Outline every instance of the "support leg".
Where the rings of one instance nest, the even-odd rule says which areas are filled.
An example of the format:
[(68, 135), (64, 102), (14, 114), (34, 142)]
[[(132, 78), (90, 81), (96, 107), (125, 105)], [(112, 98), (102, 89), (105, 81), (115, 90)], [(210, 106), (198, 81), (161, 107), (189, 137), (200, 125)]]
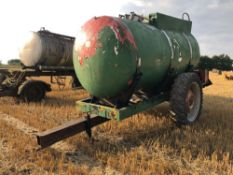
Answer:
[(90, 115), (86, 115), (88, 116), (85, 116), (86, 121), (85, 122), (85, 129), (87, 134), (89, 138), (92, 138), (92, 133), (91, 126), (91, 122)]

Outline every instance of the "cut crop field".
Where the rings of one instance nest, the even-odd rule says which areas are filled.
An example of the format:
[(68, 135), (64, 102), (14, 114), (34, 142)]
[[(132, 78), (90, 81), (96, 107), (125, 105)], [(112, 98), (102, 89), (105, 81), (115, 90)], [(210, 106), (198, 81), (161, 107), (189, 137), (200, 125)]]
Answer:
[(154, 108), (129, 118), (120, 122), (113, 121), (107, 122), (93, 129), (93, 133), (94, 141), (90, 141), (85, 133), (78, 134), (41, 151), (37, 151), (37, 146), (35, 136), (36, 132), (45, 130), (58, 125), (75, 118), (81, 117), (83, 114), (75, 109), (75, 101), (89, 96), (84, 90), (71, 90), (68, 85), (61, 91), (53, 84), (53, 91), (47, 94), (47, 98), (40, 104), (32, 103), (28, 104), (19, 102), (13, 98), (0, 98), (0, 175), (51, 175), (55, 174), (62, 175), (91, 174), (95, 175), (102, 174), (130, 174), (134, 175), (145, 174), (233, 174), (233, 81), (226, 80), (223, 75), (219, 75), (215, 73), (210, 74), (213, 85), (204, 89), (204, 98), (202, 114), (198, 122), (188, 126), (177, 127), (169, 117), (169, 103), (164, 103)]

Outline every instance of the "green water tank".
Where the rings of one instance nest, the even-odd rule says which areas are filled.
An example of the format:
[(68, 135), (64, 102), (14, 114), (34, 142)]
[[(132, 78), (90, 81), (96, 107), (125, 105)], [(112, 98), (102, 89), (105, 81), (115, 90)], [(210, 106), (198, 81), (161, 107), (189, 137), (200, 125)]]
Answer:
[(114, 17), (105, 16), (92, 18), (84, 24), (76, 37), (73, 52), (73, 61), (76, 74), (83, 87), (93, 96), (101, 98), (109, 98), (116, 97), (120, 94), (128, 89), (131, 85), (136, 71), (140, 71), (142, 75), (139, 82), (138, 87), (146, 91), (157, 91), (167, 78), (167, 76), (174, 78), (178, 75), (194, 68), (198, 64), (200, 57), (199, 47), (197, 41), (191, 33), (192, 22), (189, 20), (180, 19), (172, 17), (159, 13), (149, 14), (147, 21), (143, 20), (138, 15), (132, 14), (128, 16)]

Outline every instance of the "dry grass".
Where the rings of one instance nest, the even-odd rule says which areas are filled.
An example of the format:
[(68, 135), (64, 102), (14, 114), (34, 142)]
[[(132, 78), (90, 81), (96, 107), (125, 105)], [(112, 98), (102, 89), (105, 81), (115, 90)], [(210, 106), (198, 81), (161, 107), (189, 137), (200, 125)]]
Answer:
[[(163, 104), (150, 110), (125, 120), (119, 123), (112, 121), (95, 128), (94, 133), (95, 142), (91, 144), (85, 134), (79, 134), (64, 141), (71, 146), (71, 149), (61, 151), (51, 148), (39, 152), (35, 151), (36, 145), (34, 138), (27, 135), (0, 119), (0, 175), (53, 174), (114, 174), (111, 169), (116, 169), (115, 174), (119, 173), (124, 174), (227, 174), (233, 174), (233, 141), (232, 137), (233, 133), (233, 81), (227, 81), (223, 76), (211, 73), (211, 79), (214, 84), (204, 90), (204, 104), (200, 121), (190, 126), (185, 126), (178, 129), (168, 117), (168, 103)], [(56, 86), (53, 86), (54, 91), (48, 94), (47, 99), (40, 104), (17, 104), (13, 98), (0, 98), (0, 112), (11, 115), (30, 126), (42, 130), (47, 129), (82, 115), (74, 107), (75, 101), (88, 96), (85, 91), (81, 90), (73, 91), (66, 87), (63, 91), (59, 91)]]

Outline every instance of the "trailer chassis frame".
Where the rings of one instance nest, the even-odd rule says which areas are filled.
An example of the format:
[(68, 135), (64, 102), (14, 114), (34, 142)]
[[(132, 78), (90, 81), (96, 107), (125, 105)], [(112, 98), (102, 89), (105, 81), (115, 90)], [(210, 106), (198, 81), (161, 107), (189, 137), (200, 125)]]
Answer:
[[(20, 97), (19, 90), (18, 90), (20, 86), (21, 85), (30, 77), (48, 76), (52, 77), (55, 76), (69, 76), (73, 77), (74, 80), (76, 77), (73, 67), (53, 66), (37, 66), (33, 67), (17, 66), (9, 66), (7, 67), (0, 67), (0, 74), (6, 78), (4, 80), (0, 82), (0, 97), (9, 96), (16, 97)], [(44, 85), (49, 87), (45, 89), (50, 89), (50, 85), (49, 84), (44, 82)]]
[(119, 121), (138, 113), (148, 109), (163, 102), (168, 100), (168, 95), (163, 93), (147, 99), (141, 99), (141, 101), (135, 102), (130, 102), (130, 104), (124, 107), (118, 108), (92, 103), (92, 98), (81, 100), (76, 102), (76, 105), (86, 116), (66, 123), (62, 125), (36, 134), (37, 142), (41, 149), (43, 149), (59, 141), (74, 135), (81, 132), (86, 131), (87, 135), (91, 138), (92, 134), (91, 128), (112, 119)]
[[(121, 107), (113, 106), (108, 103), (104, 103), (104, 101), (97, 101), (93, 98), (84, 99), (76, 102), (76, 106), (78, 110), (84, 113), (86, 117), (69, 122), (57, 127), (50, 129), (46, 131), (37, 133), (37, 142), (41, 149), (45, 148), (59, 141), (74, 135), (83, 131), (85, 131), (90, 138), (92, 136), (91, 131), (92, 127), (100, 124), (110, 120), (115, 120), (120, 121), (138, 113), (147, 110), (152, 107), (160, 104), (164, 102), (169, 100), (169, 91), (161, 92), (155, 95), (149, 96), (142, 91), (139, 90), (134, 93), (126, 106)], [(197, 70), (196, 72), (200, 78), (203, 88), (208, 86), (213, 83), (209, 80), (209, 72), (205, 70)]]

